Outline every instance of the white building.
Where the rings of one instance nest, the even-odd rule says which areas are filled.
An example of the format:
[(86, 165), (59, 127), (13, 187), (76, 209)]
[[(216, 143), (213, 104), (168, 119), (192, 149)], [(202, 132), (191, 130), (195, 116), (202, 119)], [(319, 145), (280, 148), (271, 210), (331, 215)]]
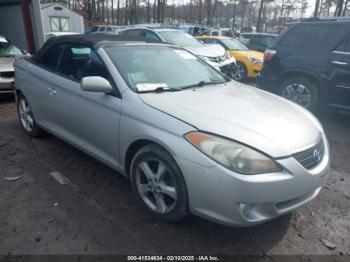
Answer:
[(41, 47), (45, 40), (45, 33), (52, 32), (68, 31), (73, 32), (84, 33), (84, 24), (82, 16), (72, 11), (64, 5), (58, 3), (46, 4), (40, 4), (40, 0), (0, 0), (0, 34), (6, 37), (14, 44), (20, 48), (28, 50), (29, 53), (34, 53)]

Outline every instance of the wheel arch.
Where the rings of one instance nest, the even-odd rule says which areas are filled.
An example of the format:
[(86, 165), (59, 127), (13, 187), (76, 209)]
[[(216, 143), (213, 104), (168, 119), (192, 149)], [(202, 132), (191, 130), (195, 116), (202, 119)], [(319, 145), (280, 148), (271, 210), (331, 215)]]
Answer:
[(307, 79), (313, 83), (316, 87), (318, 89), (320, 85), (320, 81), (322, 81), (313, 73), (308, 71), (294, 70), (292, 71), (288, 71), (283, 73), (280, 77), (278, 82), (279, 86), (281, 84), (288, 79), (295, 78), (299, 77)]
[(158, 146), (162, 148), (166, 151), (171, 155), (172, 155), (172, 152), (171, 152), (164, 146), (158, 142), (154, 140), (146, 138), (147, 139), (142, 138), (134, 141), (128, 146), (124, 159), (124, 167), (125, 173), (128, 177), (130, 174), (130, 168), (132, 160), (136, 153), (142, 148), (148, 145), (153, 144)]

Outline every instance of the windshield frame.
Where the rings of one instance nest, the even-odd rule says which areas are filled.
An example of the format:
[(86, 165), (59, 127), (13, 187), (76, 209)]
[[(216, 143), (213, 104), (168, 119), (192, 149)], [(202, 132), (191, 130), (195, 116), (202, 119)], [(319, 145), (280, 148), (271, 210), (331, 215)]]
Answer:
[[(107, 46), (103, 48), (103, 50), (106, 54), (113, 65), (116, 69), (118, 73), (127, 87), (133, 92), (137, 94), (156, 93), (160, 93), (156, 91), (158, 90), (152, 90), (152, 92), (146, 92), (138, 90), (137, 90), (136, 86), (134, 86), (127, 80), (125, 75), (123, 74), (119, 64), (115, 63), (111, 57), (108, 51), (108, 49), (115, 48), (119, 48), (126, 47), (123, 45), (114, 45), (112, 46)], [(199, 61), (213, 70), (219, 74), (224, 79), (223, 83), (227, 83), (233, 80), (231, 79), (201, 58), (197, 56), (185, 49), (174, 45), (168, 44), (159, 44), (155, 43), (153, 44), (147, 43), (149, 44), (144, 44), (128, 45), (129, 48), (133, 48), (135, 46), (164, 46), (169, 47), (176, 50), (182, 50), (191, 54), (197, 57)], [(182, 91), (187, 89), (187, 87), (184, 88), (180, 87), (173, 87), (171, 91)], [(204, 86), (208, 86), (208, 82), (206, 84), (202, 86), (198, 86), (199, 89), (200, 88)], [(218, 83), (214, 85), (218, 85), (220, 83)]]

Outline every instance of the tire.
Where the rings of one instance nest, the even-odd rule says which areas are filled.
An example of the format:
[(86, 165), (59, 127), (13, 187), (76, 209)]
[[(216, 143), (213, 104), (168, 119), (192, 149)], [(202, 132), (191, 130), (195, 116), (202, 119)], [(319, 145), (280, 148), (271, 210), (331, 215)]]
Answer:
[(233, 73), (232, 78), (237, 81), (242, 82), (246, 80), (247, 78), (247, 70), (245, 65), (241, 62), (237, 62), (236, 69), (235, 67), (235, 72)]
[(24, 132), (29, 136), (34, 138), (36, 137), (40, 137), (43, 133), (42, 129), (40, 129), (37, 125), (29, 103), (23, 94), (19, 94), (17, 98), (17, 110), (19, 121)]
[(317, 88), (313, 82), (306, 78), (302, 77), (291, 78), (286, 80), (279, 86), (278, 93), (281, 96), (298, 104), (311, 111), (314, 111), (317, 107), (319, 101), (319, 97)]
[[(152, 215), (157, 218), (165, 221), (172, 222), (178, 221), (186, 217), (189, 213), (187, 188), (182, 174), (180, 169), (170, 154), (160, 146), (154, 144), (150, 144), (140, 149), (135, 155), (131, 163), (130, 172), (130, 178), (133, 190), (139, 205)], [(162, 175), (156, 175), (156, 173), (162, 173)], [(164, 172), (159, 171), (164, 170)]]

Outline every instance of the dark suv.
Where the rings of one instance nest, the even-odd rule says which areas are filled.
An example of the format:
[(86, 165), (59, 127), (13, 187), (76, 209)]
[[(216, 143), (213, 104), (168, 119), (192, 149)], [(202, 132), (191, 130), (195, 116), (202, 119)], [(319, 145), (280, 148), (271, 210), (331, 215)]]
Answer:
[(258, 79), (258, 87), (280, 95), (297, 103), (311, 110), (320, 104), (326, 104), (345, 111), (350, 110), (350, 19), (318, 20), (290, 24), (280, 36), (272, 47), (265, 51), (264, 62), (263, 68)]

